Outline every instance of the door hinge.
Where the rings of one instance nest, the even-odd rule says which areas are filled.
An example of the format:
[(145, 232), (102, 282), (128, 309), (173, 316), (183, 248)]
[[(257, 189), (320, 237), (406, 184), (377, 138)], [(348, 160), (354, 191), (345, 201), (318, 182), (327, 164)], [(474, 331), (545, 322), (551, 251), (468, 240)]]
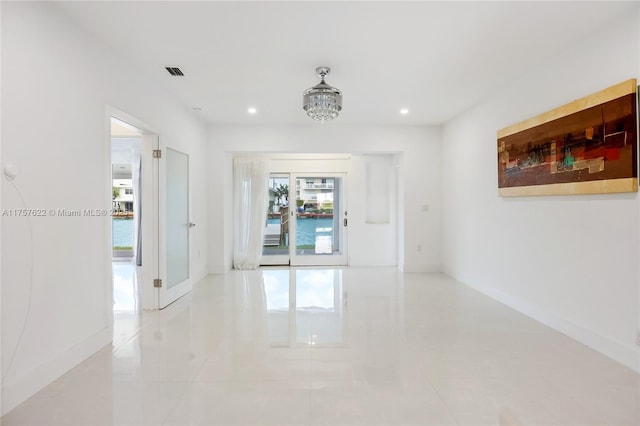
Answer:
[(162, 287), (162, 280), (160, 279), (154, 279), (154, 288), (158, 288)]
[(154, 149), (153, 152), (153, 158), (162, 158), (162, 151), (159, 149)]

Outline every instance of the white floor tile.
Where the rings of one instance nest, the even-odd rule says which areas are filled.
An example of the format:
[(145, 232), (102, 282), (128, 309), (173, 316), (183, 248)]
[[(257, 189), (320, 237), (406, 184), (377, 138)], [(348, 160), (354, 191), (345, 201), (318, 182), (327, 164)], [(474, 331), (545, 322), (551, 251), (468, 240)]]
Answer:
[[(574, 341), (441, 274), (402, 274), (391, 268), (364, 269), (348, 268), (335, 270), (304, 269), (294, 273), (273, 273), (274, 269), (210, 276), (196, 285), (192, 293), (162, 311), (119, 311), (122, 328), (115, 347), (105, 348), (1, 419), (3, 425), (146, 425), (276, 425), (640, 425), (640, 375)], [(121, 300), (121, 307), (137, 302)]]

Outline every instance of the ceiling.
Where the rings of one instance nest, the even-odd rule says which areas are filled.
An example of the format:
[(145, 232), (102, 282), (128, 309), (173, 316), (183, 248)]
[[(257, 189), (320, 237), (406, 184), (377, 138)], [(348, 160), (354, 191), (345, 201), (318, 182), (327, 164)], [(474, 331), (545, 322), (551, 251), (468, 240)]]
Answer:
[[(205, 2), (57, 2), (59, 9), (127, 58), (121, 66), (135, 68), (172, 94), (197, 115), (208, 123), (314, 125), (302, 109), (302, 92), (320, 81), (315, 74), (316, 66), (330, 66), (332, 70), (326, 81), (344, 92), (343, 112), (337, 120), (324, 125), (418, 125), (443, 123), (464, 111), (532, 68), (543, 66), (546, 60), (579, 40), (615, 22), (624, 13), (637, 13), (637, 2), (346, 2)], [(170, 77), (164, 66), (177, 66), (184, 72), (185, 77)], [(258, 109), (254, 116), (247, 113), (249, 106)], [(398, 114), (401, 107), (410, 109), (407, 115)]]
[(131, 163), (112, 163), (112, 179), (132, 179), (132, 168)]
[(142, 133), (137, 129), (131, 125), (122, 121), (112, 117), (111, 120), (111, 138), (125, 138), (140, 137)]

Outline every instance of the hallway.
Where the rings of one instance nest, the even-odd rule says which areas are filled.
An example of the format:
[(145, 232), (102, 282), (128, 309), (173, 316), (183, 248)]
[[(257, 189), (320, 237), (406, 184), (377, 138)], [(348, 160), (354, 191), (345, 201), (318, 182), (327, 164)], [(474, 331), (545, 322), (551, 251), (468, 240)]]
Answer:
[(143, 312), (141, 332), (132, 338), (103, 349), (4, 417), (2, 425), (88, 425), (132, 424), (201, 425), (317, 424), (438, 425), (639, 424), (639, 374), (471, 289), (442, 274), (401, 274), (393, 268), (291, 269), (266, 268), (256, 271), (233, 271), (225, 275), (211, 275), (196, 285), (193, 292), (161, 311)]

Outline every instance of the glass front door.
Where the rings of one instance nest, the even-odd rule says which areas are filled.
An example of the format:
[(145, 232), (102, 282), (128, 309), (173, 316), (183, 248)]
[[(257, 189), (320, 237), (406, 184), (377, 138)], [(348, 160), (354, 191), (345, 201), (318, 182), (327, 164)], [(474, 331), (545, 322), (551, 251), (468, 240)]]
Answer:
[(290, 193), (290, 178), (288, 174), (271, 174), (269, 178), (269, 205), (265, 219), (265, 228), (263, 241), (262, 262), (263, 265), (288, 265), (290, 261), (289, 245), (290, 237), (289, 221), (291, 217), (289, 205)]
[(346, 235), (348, 222), (344, 188), (347, 174), (337, 173), (335, 174), (297, 174), (271, 175), (269, 184), (270, 192), (269, 209), (267, 213), (262, 265), (284, 265), (289, 264), (293, 266), (318, 265), (347, 265)]
[(345, 178), (345, 174), (325, 174), (305, 175), (299, 174), (294, 176), (295, 182), (295, 193), (296, 207), (294, 224), (295, 250), (292, 250), (291, 265), (347, 265), (346, 246), (347, 212), (343, 189)]

